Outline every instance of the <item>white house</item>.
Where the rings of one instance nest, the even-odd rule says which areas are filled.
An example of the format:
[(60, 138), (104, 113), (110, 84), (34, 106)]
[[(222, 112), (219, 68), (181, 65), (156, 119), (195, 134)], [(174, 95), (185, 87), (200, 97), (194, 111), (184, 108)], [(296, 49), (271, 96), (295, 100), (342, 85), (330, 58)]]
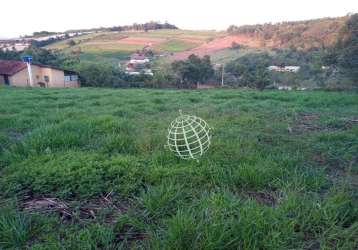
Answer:
[(131, 57), (129, 63), (132, 64), (145, 64), (150, 62), (150, 60), (146, 57), (144, 55), (136, 54), (138, 53), (131, 55)]
[(151, 69), (150, 68), (150, 59), (141, 54), (135, 53), (136, 54), (132, 54), (129, 61), (127, 62), (126, 67), (126, 74), (131, 75), (139, 75), (143, 74), (144, 75), (148, 75), (153, 76), (153, 73)]
[(300, 66), (285, 66), (284, 68), (286, 72), (291, 72), (296, 73), (300, 70)]
[(300, 70), (300, 66), (284, 66), (284, 67), (272, 65), (266, 68), (270, 71), (281, 72), (289, 72), (296, 73)]

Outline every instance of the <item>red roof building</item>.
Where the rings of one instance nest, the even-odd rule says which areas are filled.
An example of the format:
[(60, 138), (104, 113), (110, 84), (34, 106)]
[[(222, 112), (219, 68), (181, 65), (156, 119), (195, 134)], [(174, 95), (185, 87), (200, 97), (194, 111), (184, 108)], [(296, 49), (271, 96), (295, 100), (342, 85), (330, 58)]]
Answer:
[(52, 66), (39, 64), (35, 63), (31, 63), (31, 72), (32, 77), (30, 79), (29, 73), (27, 69), (27, 64), (21, 61), (9, 60), (0, 60), (0, 85), (20, 86), (43, 87), (79, 87), (78, 75), (74, 72), (65, 70)]
[(4, 75), (11, 76), (20, 71), (26, 68), (26, 63), (25, 63), (21, 61), (0, 60), (0, 75)]

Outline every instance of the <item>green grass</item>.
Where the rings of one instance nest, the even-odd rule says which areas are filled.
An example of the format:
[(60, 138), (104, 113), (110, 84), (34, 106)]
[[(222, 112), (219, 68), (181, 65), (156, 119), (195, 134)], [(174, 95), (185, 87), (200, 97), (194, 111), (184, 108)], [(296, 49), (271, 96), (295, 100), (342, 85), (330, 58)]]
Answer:
[(83, 61), (97, 61), (108, 62), (117, 63), (124, 60), (128, 60), (128, 59), (130, 56), (130, 52), (126, 52), (122, 51), (118, 52), (112, 52), (108, 51), (110, 52), (105, 52), (91, 53), (87, 52), (80, 54), (80, 59)]
[(153, 47), (157, 50), (173, 52), (179, 52), (184, 51), (195, 47), (199, 44), (187, 42), (182, 40), (173, 39), (166, 42), (161, 43), (158, 45)]
[(211, 56), (211, 60), (215, 63), (221, 63), (219, 64), (227, 63), (231, 61), (235, 60), (248, 54), (257, 53), (261, 53), (266, 52), (270, 54), (275, 53), (268, 49), (244, 48), (236, 49), (226, 48), (228, 49), (224, 49), (214, 52)]
[(151, 30), (147, 32), (141, 31), (129, 31), (117, 33), (118, 32), (104, 32), (96, 33), (80, 36), (73, 38), (69, 38), (69, 40), (74, 40), (77, 44), (71, 47), (67, 44), (68, 40), (60, 41), (47, 46), (48, 49), (58, 49), (67, 52), (80, 49), (85, 54), (84, 57), (89, 60), (96, 60), (96, 58), (87, 55), (93, 55), (106, 57), (106, 54), (125, 53), (131, 53), (141, 49), (146, 45), (144, 41), (142, 45), (138, 44), (125, 43), (121, 40), (124, 38), (159, 39), (160, 43), (153, 46), (155, 50), (159, 51), (180, 52), (192, 48), (209, 41), (217, 37), (224, 36), (226, 32), (206, 31), (176, 30)]
[[(358, 93), (312, 91), (290, 92), (219, 89), (201, 90), (95, 89), (31, 89), (2, 87), (0, 94), (0, 249), (251, 249), (355, 249), (358, 245), (358, 199), (357, 190), (358, 166), (357, 162), (358, 144)], [(185, 113), (200, 116), (213, 128), (212, 146), (200, 162), (180, 160), (165, 147), (167, 128), (180, 109)], [(50, 207), (41, 205), (47, 199), (56, 200)], [(66, 204), (65, 208), (56, 208), (61, 203)]]

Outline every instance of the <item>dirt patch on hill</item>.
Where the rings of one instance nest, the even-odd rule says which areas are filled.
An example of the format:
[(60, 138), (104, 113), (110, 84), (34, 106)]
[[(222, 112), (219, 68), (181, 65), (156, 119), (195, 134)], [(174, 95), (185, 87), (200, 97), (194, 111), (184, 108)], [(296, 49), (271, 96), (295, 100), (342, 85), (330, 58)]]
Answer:
[(171, 59), (176, 60), (181, 60), (185, 59), (192, 54), (194, 54), (201, 57), (206, 55), (210, 55), (217, 51), (231, 47), (232, 43), (236, 43), (247, 46), (255, 48), (261, 47), (261, 43), (258, 39), (244, 35), (237, 35), (235, 36), (228, 36), (220, 38), (215, 39), (209, 42), (207, 42), (203, 44), (198, 47), (182, 52), (176, 53), (172, 56), (171, 55)]
[(177, 40), (179, 40), (190, 43), (197, 44), (199, 45), (203, 43), (203, 39), (201, 39), (192, 38), (188, 37), (190, 38), (182, 37)]

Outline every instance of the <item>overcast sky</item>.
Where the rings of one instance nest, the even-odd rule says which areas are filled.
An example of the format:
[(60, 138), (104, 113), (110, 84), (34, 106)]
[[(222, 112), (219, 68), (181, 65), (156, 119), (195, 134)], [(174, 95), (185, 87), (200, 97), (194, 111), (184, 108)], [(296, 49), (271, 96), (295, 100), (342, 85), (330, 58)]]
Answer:
[(113, 26), (131, 24), (135, 22), (140, 23), (151, 21), (167, 21), (174, 24), (183, 29), (214, 29), (221, 30), (225, 29), (231, 24), (237, 25), (284, 21), (289, 21), (328, 17), (342, 16), (351, 12), (358, 13), (358, 0), (261, 0), (218, 0), (214, 1), (210, 0), (128, 0), (124, 1), (118, 0), (62, 0), (58, 1), (46, 0), (9, 0), (0, 2), (0, 37), (13, 37), (32, 33), (36, 31), (46, 30), (51, 31), (62, 31), (70, 29)]

